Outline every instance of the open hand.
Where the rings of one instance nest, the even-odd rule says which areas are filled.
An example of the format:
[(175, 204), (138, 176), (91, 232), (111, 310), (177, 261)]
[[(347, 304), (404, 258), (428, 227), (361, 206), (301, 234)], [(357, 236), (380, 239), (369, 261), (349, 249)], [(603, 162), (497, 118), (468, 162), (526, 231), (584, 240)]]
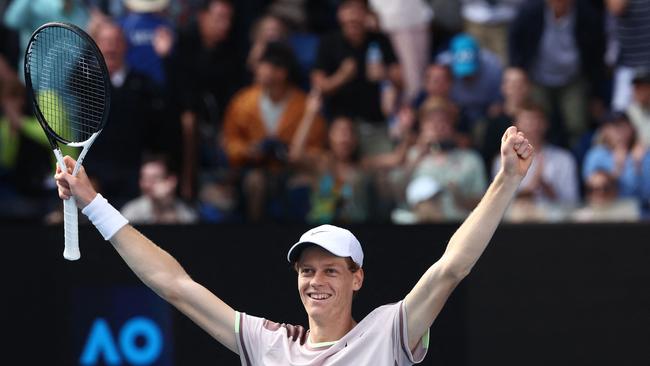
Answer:
[(534, 152), (534, 148), (525, 137), (523, 133), (518, 131), (516, 127), (512, 126), (507, 129), (502, 138), (501, 150), (502, 170), (506, 176), (513, 177), (517, 177), (521, 179), (525, 176), (533, 160)]

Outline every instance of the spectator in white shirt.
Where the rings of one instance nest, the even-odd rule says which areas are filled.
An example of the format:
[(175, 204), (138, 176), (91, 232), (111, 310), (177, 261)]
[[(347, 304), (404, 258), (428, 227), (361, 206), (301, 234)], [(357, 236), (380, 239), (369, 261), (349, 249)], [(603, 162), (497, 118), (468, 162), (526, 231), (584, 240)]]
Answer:
[[(541, 107), (532, 103), (528, 103), (520, 109), (516, 116), (515, 126), (525, 133), (531, 143), (538, 147), (538, 152), (534, 159), (528, 174), (519, 187), (519, 191), (522, 196), (531, 197), (535, 203), (544, 205), (573, 206), (578, 202), (579, 196), (576, 162), (574, 158), (569, 151), (548, 143), (545, 136), (548, 128), (548, 122)], [(493, 166), (493, 177), (500, 169), (499, 161), (495, 160)]]

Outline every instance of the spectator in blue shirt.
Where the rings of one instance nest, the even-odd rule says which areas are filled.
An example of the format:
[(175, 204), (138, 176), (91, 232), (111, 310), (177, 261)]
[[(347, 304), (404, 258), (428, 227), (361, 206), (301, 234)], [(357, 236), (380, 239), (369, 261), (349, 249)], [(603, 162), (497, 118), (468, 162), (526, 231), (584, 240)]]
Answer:
[[(118, 22), (123, 32), (126, 39), (128, 48), (126, 56), (127, 65), (134, 70), (146, 75), (160, 85), (165, 85), (165, 73), (161, 57), (154, 45), (156, 37), (167, 36), (173, 37), (173, 33), (171, 25), (161, 14), (169, 5), (169, 0), (124, 0), (129, 11), (125, 16), (120, 18)], [(165, 35), (161, 35), (164, 31)]]

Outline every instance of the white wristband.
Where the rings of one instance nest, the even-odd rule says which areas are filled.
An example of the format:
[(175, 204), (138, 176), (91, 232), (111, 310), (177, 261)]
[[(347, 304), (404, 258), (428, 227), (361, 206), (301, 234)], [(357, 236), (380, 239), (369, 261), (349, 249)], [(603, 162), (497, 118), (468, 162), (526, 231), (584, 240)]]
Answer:
[(82, 211), (89, 219), (98, 230), (105, 240), (109, 240), (116, 232), (128, 223), (128, 220), (116, 209), (99, 193), (96, 196)]

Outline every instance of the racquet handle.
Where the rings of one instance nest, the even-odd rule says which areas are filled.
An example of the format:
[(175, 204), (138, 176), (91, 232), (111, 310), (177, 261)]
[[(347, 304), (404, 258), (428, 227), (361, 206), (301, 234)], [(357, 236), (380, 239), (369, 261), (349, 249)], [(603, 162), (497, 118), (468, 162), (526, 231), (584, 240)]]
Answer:
[(78, 212), (75, 198), (71, 196), (68, 200), (64, 200), (64, 239), (65, 243), (63, 255), (66, 260), (78, 260), (80, 256), (78, 233)]
[[(78, 234), (78, 212), (75, 197), (71, 197), (67, 200), (63, 200), (64, 206), (64, 251), (63, 255), (66, 260), (78, 260), (80, 257)], [(66, 166), (63, 160), (63, 156), (60, 150), (58, 148), (53, 150), (62, 171), (68, 171)]]

